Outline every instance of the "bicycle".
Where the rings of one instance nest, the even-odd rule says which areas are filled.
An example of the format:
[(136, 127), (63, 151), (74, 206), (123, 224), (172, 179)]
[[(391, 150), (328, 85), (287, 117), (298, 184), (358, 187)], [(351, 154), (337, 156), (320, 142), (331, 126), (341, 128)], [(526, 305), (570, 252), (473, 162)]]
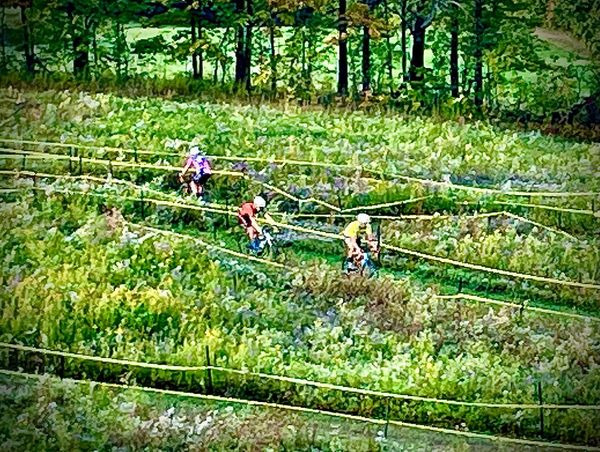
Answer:
[(190, 196), (195, 196), (203, 200), (205, 199), (206, 195), (206, 189), (207, 188), (203, 187), (203, 192), (198, 196), (196, 191), (192, 187), (193, 176), (184, 176), (178, 175), (177, 179), (180, 185), (179, 190), (183, 195)]
[(359, 275), (368, 278), (375, 276), (377, 272), (377, 268), (371, 257), (371, 252), (364, 252), (359, 255), (355, 255), (350, 259), (345, 259), (343, 265), (343, 270), (344, 274), (348, 276), (355, 275)]
[(248, 248), (251, 254), (260, 257), (279, 258), (282, 254), (282, 249), (288, 247), (292, 246), (293, 242), (284, 240), (277, 230), (268, 226), (264, 226), (262, 229), (262, 234), (253, 241), (248, 244)]

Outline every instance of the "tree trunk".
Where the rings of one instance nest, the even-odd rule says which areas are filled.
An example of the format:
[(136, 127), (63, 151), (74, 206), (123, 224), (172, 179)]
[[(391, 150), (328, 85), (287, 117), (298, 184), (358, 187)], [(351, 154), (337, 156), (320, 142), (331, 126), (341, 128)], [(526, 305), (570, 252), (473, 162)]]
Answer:
[(305, 28), (303, 25), (300, 30), (301, 39), (302, 43), (301, 52), (301, 77), (304, 84), (306, 84), (306, 49), (306, 43)]
[(28, 19), (26, 9), (24, 6), (21, 6), (21, 18), (23, 26), (24, 53), (25, 55), (25, 64), (27, 72), (31, 73), (35, 73), (35, 58), (33, 49), (33, 45), (31, 37), (30, 25)]
[[(74, 5), (72, 1), (67, 4), (67, 16), (71, 25), (71, 34), (73, 58), (73, 71), (74, 75), (81, 75), (87, 71), (89, 60), (89, 55), (86, 41), (85, 40), (83, 34), (79, 33), (77, 29), (77, 16), (74, 16)], [(118, 22), (116, 25), (116, 30), (117, 42), (120, 43), (120, 30)], [(120, 63), (120, 58), (117, 59)]]
[(474, 32), (475, 36), (475, 47), (474, 51), (475, 65), (475, 88), (474, 92), (475, 98), (475, 104), (478, 109), (480, 109), (483, 103), (483, 69), (482, 48), (483, 26), (482, 18), (483, 0), (474, 0), (474, 14), (475, 28)]
[[(220, 62), (219, 55), (217, 55), (215, 59), (214, 68), (213, 80), (215, 85), (218, 83), (218, 69)], [(218, 49), (223, 49), (229, 33), (229, 27), (227, 27), (223, 33), (222, 39), (220, 41)], [(225, 66), (223, 63), (223, 83), (224, 85), (225, 71)]]
[(311, 90), (312, 84), (312, 79), (313, 65), (312, 63), (314, 58), (313, 47), (313, 43), (311, 39), (310, 40), (310, 33), (308, 39), (306, 39), (307, 53), (308, 56), (307, 61), (306, 77), (307, 89)]
[[(235, 72), (235, 84), (240, 85), (244, 82), (245, 66), (245, 30), (243, 24), (239, 23), (236, 27), (236, 39), (237, 41), (235, 55), (236, 59)], [(244, 0), (236, 0), (236, 14), (238, 17), (242, 14), (244, 5)]]
[(72, 42), (73, 46), (74, 57), (73, 64), (73, 71), (75, 75), (80, 75), (85, 73), (87, 69), (89, 61), (89, 55), (87, 51), (84, 39), (78, 34), (74, 34)]
[(245, 54), (244, 60), (245, 62), (245, 71), (244, 75), (246, 90), (249, 92), (251, 89), (251, 78), (252, 56), (252, 41), (253, 31), (252, 26), (253, 4), (253, 0), (247, 0), (247, 8), (248, 20), (246, 26), (246, 31)]
[(3, 6), (1, 9), (1, 33), (2, 49), (1, 47), (2, 55), (2, 60), (1, 64), (3, 70), (6, 69), (7, 62), (6, 55), (6, 34), (5, 13), (5, 9)]
[(371, 87), (371, 60), (370, 37), (370, 32), (368, 26), (363, 26), (362, 51), (362, 72), (363, 76), (362, 83), (362, 89), (363, 93), (370, 91)]
[(457, 98), (459, 97), (459, 64), (458, 57), (459, 35), (459, 27), (458, 12), (455, 7), (453, 11), (451, 30), (450, 55), (450, 80), (452, 97)]
[(193, 78), (199, 78), (198, 67), (198, 57), (195, 46), (197, 42), (197, 38), (196, 19), (193, 11), (190, 11), (191, 35), (191, 42), (193, 50), (192, 53), (192, 66)]
[(271, 78), (271, 90), (274, 96), (277, 90), (277, 73), (276, 54), (275, 39), (274, 26), (272, 23), (269, 28), (270, 53)]
[(547, 27), (551, 27), (554, 23), (554, 19), (555, 13), (554, 15), (555, 5), (555, 0), (548, 0), (546, 4), (545, 24)]
[[(203, 79), (204, 74), (203, 61), (203, 52), (201, 48), (198, 48), (196, 52), (197, 53), (198, 61), (198, 77), (199, 79)], [(202, 41), (202, 35), (203, 31), (202, 29), (202, 25), (199, 19), (198, 18), (197, 23), (198, 39)]]
[(413, 42), (411, 58), (411, 64), (409, 76), (409, 81), (422, 81), (424, 77), (423, 71), (424, 67), (425, 38), (426, 30), (424, 26), (425, 19), (421, 15), (417, 15), (414, 26), (412, 30)]
[[(393, 56), (390, 36), (388, 31), (386, 38), (386, 59), (387, 59), (386, 63), (388, 74), (389, 79), (388, 83), (391, 83), (393, 79)], [(389, 23), (389, 15), (388, 0), (384, 0), (384, 16), (386, 23)]]
[(124, 71), (124, 75), (126, 79), (128, 76), (129, 68), (129, 64), (128, 49), (127, 40), (123, 23), (119, 23), (120, 43), (120, 48), (121, 56), (123, 59)]
[(347, 36), (346, 0), (339, 0), (338, 25), (339, 54), (338, 65), (338, 94), (345, 97), (348, 93), (348, 59)]
[(95, 24), (92, 37), (92, 48), (94, 63), (94, 69), (97, 74), (101, 73), (100, 72), (99, 63), (99, 58), (97, 42), (97, 24)]
[(401, 21), (401, 40), (402, 62), (402, 76), (404, 81), (406, 82), (408, 78), (407, 69), (407, 23), (406, 19), (407, 11), (407, 0), (402, 0), (401, 11), (402, 16)]

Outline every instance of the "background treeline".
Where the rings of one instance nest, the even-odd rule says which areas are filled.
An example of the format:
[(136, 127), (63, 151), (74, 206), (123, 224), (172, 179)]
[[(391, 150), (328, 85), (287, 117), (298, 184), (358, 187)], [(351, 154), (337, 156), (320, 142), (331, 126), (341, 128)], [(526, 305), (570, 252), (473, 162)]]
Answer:
[[(340, 100), (382, 100), (409, 110), (500, 113), (520, 119), (552, 118), (555, 122), (600, 122), (596, 101), (600, 77), (596, 61), (599, 51), (599, 0), (304, 0), (207, 0), (203, 1), (93, 0), (3, 0), (1, 4), (2, 47), (1, 64), (3, 72), (72, 77), (124, 81), (149, 76), (167, 80), (185, 90), (227, 90), (297, 100), (302, 103)], [(533, 30), (541, 26), (568, 31), (586, 44), (584, 61), (569, 52), (552, 52)]]

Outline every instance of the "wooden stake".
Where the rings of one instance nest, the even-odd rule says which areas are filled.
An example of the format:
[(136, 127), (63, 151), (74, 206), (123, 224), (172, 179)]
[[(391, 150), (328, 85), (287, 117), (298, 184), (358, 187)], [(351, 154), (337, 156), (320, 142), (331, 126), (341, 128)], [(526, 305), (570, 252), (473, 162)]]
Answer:
[(213, 392), (212, 373), (210, 358), (210, 350), (208, 345), (206, 345), (205, 348), (206, 364), (208, 368), (206, 373), (208, 394), (212, 394)]
[(544, 415), (542, 405), (543, 405), (543, 401), (542, 386), (541, 381), (537, 381), (537, 386), (538, 400), (540, 407), (539, 411), (540, 417), (540, 436), (544, 437)]

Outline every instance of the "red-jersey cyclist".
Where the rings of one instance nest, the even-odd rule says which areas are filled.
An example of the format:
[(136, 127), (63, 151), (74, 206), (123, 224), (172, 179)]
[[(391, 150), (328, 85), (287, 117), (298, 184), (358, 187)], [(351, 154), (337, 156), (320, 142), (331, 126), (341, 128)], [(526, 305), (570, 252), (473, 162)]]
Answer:
[[(252, 201), (243, 203), (240, 207), (237, 215), (239, 223), (244, 229), (247, 236), (250, 241), (249, 249), (258, 249), (259, 245), (259, 239), (262, 235), (262, 228), (257, 220), (257, 215), (266, 208), (266, 200), (261, 196), (256, 196)], [(265, 213), (265, 219), (269, 222), (273, 221), (269, 215)]]

